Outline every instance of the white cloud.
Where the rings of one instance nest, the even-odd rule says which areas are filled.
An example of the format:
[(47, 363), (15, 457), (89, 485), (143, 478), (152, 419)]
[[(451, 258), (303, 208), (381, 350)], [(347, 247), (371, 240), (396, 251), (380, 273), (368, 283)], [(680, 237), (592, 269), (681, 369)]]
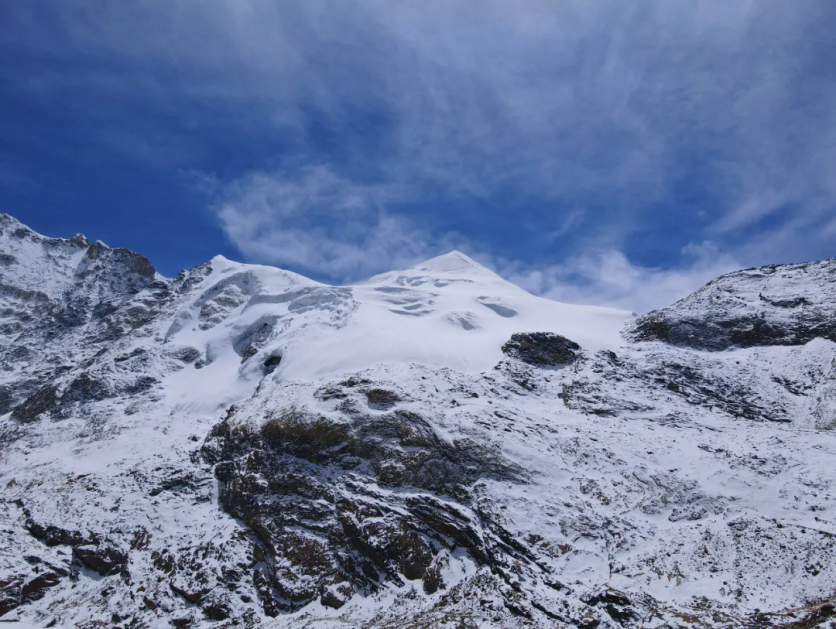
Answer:
[(219, 194), (216, 211), (229, 238), (249, 258), (322, 274), (340, 281), (361, 279), (383, 270), (406, 267), (451, 248), (463, 241), (454, 234), (434, 237), (407, 218), (386, 213), (385, 203), (397, 198), (402, 192), (398, 188), (376, 185), (361, 185), (336, 175), (326, 166), (304, 168), (294, 172), (252, 173), (223, 187)]
[(719, 252), (712, 243), (704, 243), (684, 248), (681, 266), (663, 269), (643, 267), (632, 263), (622, 252), (615, 250), (604, 250), (573, 257), (560, 264), (533, 269), (520, 263), (499, 263), (500, 272), (509, 280), (536, 294), (559, 301), (614, 306), (637, 312), (643, 312), (667, 306), (686, 296), (706, 283), (724, 273), (739, 269), (741, 265), (730, 255)]

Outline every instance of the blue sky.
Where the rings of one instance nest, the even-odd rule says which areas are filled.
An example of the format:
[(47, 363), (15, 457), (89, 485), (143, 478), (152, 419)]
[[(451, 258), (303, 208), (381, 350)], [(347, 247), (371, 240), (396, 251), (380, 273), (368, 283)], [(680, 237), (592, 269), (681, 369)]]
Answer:
[(349, 3), (336, 0), (152, 0), (108, 3), (73, 0), (12, 1), (0, 4), (0, 208), (45, 234), (66, 236), (76, 232), (143, 252), (167, 276), (222, 253), (230, 258), (284, 266), (324, 281), (347, 282), (413, 263), (454, 248), (465, 251), (531, 291), (557, 299), (610, 304), (640, 310), (665, 305), (722, 272), (747, 266), (836, 256), (836, 4), (826, 0), (598, 0), (359, 0)]

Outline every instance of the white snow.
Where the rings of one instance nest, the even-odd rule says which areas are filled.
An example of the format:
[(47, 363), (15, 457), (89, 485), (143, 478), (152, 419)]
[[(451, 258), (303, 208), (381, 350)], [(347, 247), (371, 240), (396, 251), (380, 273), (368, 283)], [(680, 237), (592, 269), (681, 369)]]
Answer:
[[(362, 387), (343, 387), (340, 400), (315, 395), (351, 376), (399, 393), (398, 409), (419, 415), (445, 444), (468, 440), (490, 447), (522, 473), (517, 483), (486, 476), (470, 487), (472, 503), (455, 506), (476, 524), (487, 514), (537, 559), (505, 565), (521, 588), (515, 593), (461, 548), (451, 552), (443, 571), (447, 589), (426, 597), (414, 582), (352, 599), (339, 611), (315, 603), (272, 620), (262, 615), (249, 579), (231, 599), (236, 614), (253, 610), (267, 627), (393, 627), (417, 618), (440, 627), (457, 625), (459, 618), (486, 627), (524, 626), (503, 607), (503, 597), (517, 596), (572, 618), (594, 617), (615, 628), (609, 616), (583, 602), (610, 587), (628, 594), (638, 607), (646, 594), (656, 598), (644, 626), (676, 626), (695, 613), (706, 626), (739, 626), (756, 609), (777, 611), (831, 598), (836, 590), (836, 437), (836, 344), (821, 337), (794, 347), (761, 347), (712, 352), (624, 341), (620, 333), (632, 315), (622, 310), (559, 303), (533, 296), (457, 251), (404, 270), (387, 272), (355, 286), (329, 286), (285, 270), (215, 258), (171, 285), (172, 299), (156, 304), (149, 288), (125, 298), (123, 305), (157, 312), (149, 322), (113, 340), (98, 341), (98, 320), (65, 329), (51, 345), (12, 325), (34, 302), (5, 292), (5, 350), (28, 349), (25, 359), (3, 365), (0, 385), (13, 387), (46, 373), (61, 393), (81, 374), (91, 374), (118, 388), (140, 375), (157, 379), (145, 394), (121, 394), (72, 406), (62, 414), (25, 423), (0, 416), (0, 578), (34, 579), (37, 569), (20, 559), (27, 555), (70, 569), (70, 550), (46, 546), (27, 532), (24, 506), (37, 522), (95, 534), (131, 554), (131, 581), (85, 571), (3, 618), (41, 627), (55, 617), (67, 626), (95, 621), (107, 626), (114, 612), (129, 608), (147, 626), (169, 626), (170, 618), (191, 615), (196, 627), (209, 625), (198, 608), (172, 593), (168, 579), (187, 579), (161, 573), (150, 553), (200, 554), (210, 577), (251, 564), (252, 548), (247, 527), (219, 509), (217, 480), (198, 454), (206, 436), (235, 403), (234, 427), (255, 427), (289, 407), (338, 423), (389, 412), (370, 406)], [(3, 283), (28, 291), (39, 290), (57, 303), (90, 262), (83, 241), (7, 236), (25, 227), (5, 216), (0, 249), (16, 261), (1, 270)], [(824, 309), (828, 301), (785, 269), (773, 274), (748, 271), (716, 283), (680, 305), (693, 315), (739, 302), (741, 310), (755, 313), (762, 294), (775, 303), (790, 293)], [(584, 358), (566, 369), (538, 369), (507, 360), (500, 347), (516, 332), (556, 332), (580, 344)], [(352, 470), (344, 474), (368, 496), (400, 509), (406, 493), (430, 497), (430, 491), (388, 486)], [(163, 482), (187, 476), (191, 487), (182, 491), (157, 491)], [(152, 535), (148, 548), (129, 547), (132, 534), (144, 530)], [(757, 410), (752, 419), (733, 414), (737, 401)], [(557, 626), (546, 616), (535, 614), (532, 627)], [(191, 347), (199, 357), (190, 363), (176, 357)], [(281, 355), (279, 367), (267, 374), (265, 360)], [(161, 603), (156, 611), (143, 606), (143, 596)], [(211, 578), (215, 592), (233, 595)], [(404, 446), (404, 452), (420, 454), (421, 446)], [(448, 607), (438, 604), (455, 591)], [(431, 496), (453, 505), (449, 496)], [(478, 534), (493, 535), (486, 524)]]
[[(212, 358), (212, 363), (199, 372), (172, 375), (169, 390), (172, 401), (185, 407), (212, 410), (254, 388), (261, 376), (244, 367), (233, 348), (236, 339), (259, 320), (274, 319), (280, 331), (260, 354), (282, 353), (283, 360), (272, 378), (277, 381), (305, 381), (352, 372), (377, 365), (414, 363), (475, 374), (489, 369), (503, 358), (501, 347), (515, 332), (556, 332), (576, 342), (589, 352), (622, 347), (620, 331), (630, 314), (623, 310), (562, 303), (535, 297), (512, 284), (460, 252), (451, 252), (405, 270), (385, 273), (356, 286), (329, 287), (288, 272), (269, 267), (234, 263), (222, 257), (213, 258), (204, 291), (176, 314), (174, 327), (166, 332), (170, 341), (200, 349)], [(204, 331), (200, 326), (199, 309), (231, 287), (238, 288), (238, 303), (223, 314), (224, 321)]]

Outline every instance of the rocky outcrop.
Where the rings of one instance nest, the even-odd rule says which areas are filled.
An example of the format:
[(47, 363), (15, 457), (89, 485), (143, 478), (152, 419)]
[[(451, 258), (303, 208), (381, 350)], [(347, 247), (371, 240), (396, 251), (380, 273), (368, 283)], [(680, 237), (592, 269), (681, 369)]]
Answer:
[(393, 392), (384, 389), (372, 388), (366, 394), (369, 405), (373, 407), (384, 408), (390, 407), (392, 406), (401, 400), (400, 396)]
[(20, 590), (21, 599), (25, 601), (35, 601), (43, 598), (49, 589), (59, 585), (61, 577), (55, 573), (47, 572), (36, 577), (25, 583)]
[(0, 617), (20, 606), (21, 599), (22, 577), (18, 575), (0, 578)]
[(42, 388), (29, 397), (19, 405), (14, 408), (12, 412), (12, 418), (22, 422), (31, 422), (36, 420), (42, 415), (51, 411), (57, 407), (60, 402), (56, 386), (49, 385)]
[(27, 509), (23, 509), (26, 516), (26, 527), (30, 534), (37, 539), (41, 540), (49, 547), (64, 545), (69, 546), (78, 546), (86, 544), (98, 544), (98, 538), (95, 534), (89, 533), (85, 534), (79, 531), (67, 529), (51, 524), (46, 525), (38, 523), (32, 518)]
[(536, 332), (534, 333), (518, 333), (513, 335), (509, 341), (502, 346), (502, 352), (511, 357), (530, 365), (545, 367), (550, 366), (561, 366), (570, 364), (577, 359), (581, 348), (578, 344), (562, 336), (552, 333)]
[(87, 568), (94, 571), (103, 576), (108, 576), (116, 574), (125, 569), (128, 563), (128, 555), (112, 547), (102, 546), (82, 545), (73, 547), (73, 556), (83, 565)]
[(783, 345), (802, 345), (818, 337), (836, 342), (836, 258), (827, 261), (786, 265), (773, 265), (731, 273), (710, 282), (704, 287), (670, 307), (638, 317), (626, 330), (627, 337), (639, 341), (659, 341), (673, 345), (711, 351), (760, 346)]
[[(285, 409), (256, 432), (244, 425), (234, 425), (229, 418), (215, 428), (203, 449), (204, 456), (216, 465), (216, 474), (222, 484), (221, 503), (225, 511), (247, 524), (258, 539), (256, 557), (266, 557), (255, 567), (252, 579), (257, 583), (265, 612), (270, 614), (304, 605), (317, 598), (327, 607), (340, 607), (358, 592), (372, 593), (388, 582), (421, 581), (424, 590), (432, 593), (445, 586), (438, 567), (446, 562), (456, 545), (465, 548), (480, 565), (490, 562), (478, 521), (449, 505), (450, 499), (470, 503), (470, 487), (480, 478), (520, 479), (522, 473), (490, 448), (473, 443), (449, 443), (440, 438), (424, 418), (404, 410), (381, 416), (348, 416), (340, 423), (293, 409)], [(371, 487), (375, 484), (398, 488), (398, 500), (382, 500)], [(426, 489), (447, 497), (447, 503), (422, 496)]]

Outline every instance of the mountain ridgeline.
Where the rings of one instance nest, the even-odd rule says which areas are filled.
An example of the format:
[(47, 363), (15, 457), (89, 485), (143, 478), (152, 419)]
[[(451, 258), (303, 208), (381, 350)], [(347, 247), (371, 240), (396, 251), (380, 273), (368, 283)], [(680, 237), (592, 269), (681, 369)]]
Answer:
[(458, 251), (351, 286), (328, 286), (288, 271), (215, 258), (171, 279), (160, 276), (144, 256), (79, 236), (46, 238), (3, 213), (0, 229), (0, 621), (35, 627), (290, 627), (309, 628), (656, 627), (816, 627), (836, 621), (836, 260), (750, 269), (725, 275), (668, 308), (638, 316), (616, 309), (560, 303), (532, 296)]

